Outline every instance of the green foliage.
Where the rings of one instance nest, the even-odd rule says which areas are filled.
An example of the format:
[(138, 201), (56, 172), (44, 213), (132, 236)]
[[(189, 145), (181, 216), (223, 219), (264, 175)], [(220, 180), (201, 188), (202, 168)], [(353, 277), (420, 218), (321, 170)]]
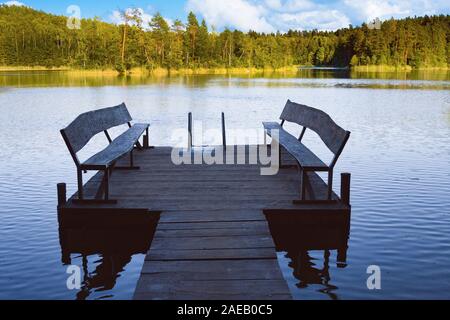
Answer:
[(358, 66), (359, 64), (359, 58), (355, 55), (354, 54), (350, 62), (350, 66), (355, 67), (353, 66)]
[(189, 14), (186, 25), (177, 19), (171, 27), (159, 13), (154, 16), (148, 26), (144, 25), (138, 10), (122, 14), (129, 23), (125, 25), (116, 25), (103, 22), (98, 19), (83, 19), (79, 30), (71, 30), (66, 26), (67, 18), (63, 16), (56, 16), (24, 7), (0, 5), (0, 65), (15, 66), (67, 66), (90, 69), (116, 69), (120, 74), (134, 67), (144, 67), (150, 70), (159, 67), (168, 69), (210, 67), (237, 67), (278, 68), (295, 65), (340, 66), (386, 65), (390, 66), (433, 67), (447, 67), (450, 62), (450, 15), (429, 16), (399, 20), (392, 19), (382, 23), (380, 30), (370, 29), (365, 23), (360, 27), (350, 27), (333, 32), (305, 31), (290, 31), (285, 34), (268, 34), (252, 32), (245, 33), (227, 29), (219, 33), (210, 31), (205, 21), (199, 22), (194, 13)]

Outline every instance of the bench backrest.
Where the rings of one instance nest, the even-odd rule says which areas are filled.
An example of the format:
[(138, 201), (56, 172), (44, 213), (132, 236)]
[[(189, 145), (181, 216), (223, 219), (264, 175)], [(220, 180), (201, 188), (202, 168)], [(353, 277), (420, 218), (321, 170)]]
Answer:
[(123, 102), (122, 104), (114, 107), (102, 109), (85, 113), (78, 116), (66, 129), (60, 130), (71, 152), (77, 153), (84, 148), (87, 144), (95, 135), (115, 127), (126, 124), (132, 121), (132, 118), (125, 104)]
[(289, 99), (280, 118), (281, 120), (296, 123), (317, 133), (331, 152), (337, 155), (341, 152), (349, 138), (350, 132), (343, 129), (334, 122), (328, 114), (320, 110), (292, 102)]

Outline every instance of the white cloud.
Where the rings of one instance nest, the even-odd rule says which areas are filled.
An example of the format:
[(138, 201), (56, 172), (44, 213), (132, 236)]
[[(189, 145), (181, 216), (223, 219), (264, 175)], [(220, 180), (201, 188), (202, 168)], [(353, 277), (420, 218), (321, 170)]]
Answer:
[(332, 31), (337, 29), (342, 28), (348, 27), (351, 22), (347, 16), (337, 10), (329, 10), (325, 11), (308, 11), (296, 13), (295, 14), (289, 13), (285, 13), (277, 15), (281, 24), (285, 29), (300, 30), (306, 30), (317, 29), (323, 31)]
[[(152, 15), (148, 14), (141, 8), (132, 9), (134, 8), (129, 8), (125, 10), (126, 15), (131, 15), (133, 14), (133, 10), (137, 10), (138, 13), (142, 19), (142, 22), (143, 26), (148, 26), (148, 25), (152, 18)], [(125, 22), (124, 18), (123, 17), (122, 12), (116, 10), (111, 14), (110, 19), (111, 21), (116, 24), (124, 24)], [(133, 24), (133, 22), (129, 22), (129, 24)]]
[[(142, 25), (144, 29), (150, 29), (149, 23), (150, 23), (153, 17), (154, 16), (144, 11), (146, 10), (140, 8), (129, 8), (124, 11), (128, 15), (132, 15), (134, 10), (138, 10), (137, 11), (140, 16), (142, 20)], [(125, 21), (123, 17), (121, 12), (117, 10), (115, 10), (110, 16), (109, 18), (111, 22), (120, 25), (125, 23)], [(173, 24), (173, 21), (169, 19), (165, 18), (165, 19), (170, 26)], [(130, 22), (127, 24), (131, 25), (135, 24), (134, 22)]]
[(245, 31), (252, 30), (259, 32), (273, 32), (278, 31), (285, 32), (290, 29), (299, 30), (308, 29), (331, 30), (348, 26), (350, 21), (345, 14), (335, 9), (327, 9), (327, 7), (321, 4), (317, 4), (311, 0), (229, 0), (225, 1), (207, 0), (188, 0), (187, 11), (191, 10), (200, 15), (206, 20), (209, 25), (213, 25), (220, 29), (227, 27), (234, 28)]
[(311, 9), (315, 7), (316, 6), (313, 1), (307, 0), (265, 0), (265, 5), (270, 9), (278, 11), (296, 11), (300, 10)]
[(264, 4), (260, 4), (246, 0), (228, 0), (224, 1), (210, 0), (188, 0), (187, 9), (194, 12), (199, 13), (203, 16), (208, 24), (220, 29), (222, 28), (229, 27), (236, 28), (243, 31), (247, 31), (252, 30), (262, 32), (274, 32), (275, 30), (272, 25), (268, 23), (266, 16), (268, 12)]
[(282, 6), (282, 4), (281, 0), (266, 0), (265, 2), (266, 6), (270, 9), (279, 10)]
[(269, 21), (280, 31), (286, 31), (290, 29), (295, 30), (309, 30), (313, 29), (324, 30), (335, 30), (339, 28), (347, 27), (351, 23), (349, 18), (342, 12), (324, 4), (316, 3), (312, 0), (266, 0), (266, 4), (273, 10), (270, 15)]
[(378, 0), (369, 0), (365, 1), (351, 0), (344, 0), (344, 4), (349, 7), (351, 12), (362, 20), (367, 21), (377, 18), (383, 19), (388, 18), (395, 16), (408, 15), (410, 11), (409, 9), (399, 3), (400, 1)]
[(278, 30), (284, 32), (290, 29), (299, 30), (309, 30), (313, 29), (330, 30), (346, 27), (350, 24), (359, 25), (364, 22), (368, 22), (376, 18), (383, 20), (391, 18), (401, 18), (415, 15), (419, 16), (437, 14), (450, 14), (450, 2), (446, 0), (335, 0), (328, 1), (310, 0), (228, 0), (224, 1), (210, 0), (187, 0), (186, 11), (193, 11), (203, 17), (209, 24), (221, 29), (226, 27), (239, 29), (244, 31), (253, 30), (261, 32), (272, 32)]
[(8, 2), (0, 3), (0, 4), (8, 6), (27, 6), (23, 3), (18, 1), (6, 1)]
[(283, 5), (283, 10), (291, 12), (297, 12), (303, 10), (310, 10), (318, 7), (318, 5), (311, 1), (307, 0), (287, 0)]
[(400, 18), (417, 15), (418, 16), (446, 13), (450, 13), (450, 2), (446, 0), (370, 0), (364, 1), (352, 0), (343, 0), (343, 6), (351, 15), (354, 21), (359, 22), (357, 23), (366, 22), (378, 18), (385, 20), (392, 17), (396, 18)]

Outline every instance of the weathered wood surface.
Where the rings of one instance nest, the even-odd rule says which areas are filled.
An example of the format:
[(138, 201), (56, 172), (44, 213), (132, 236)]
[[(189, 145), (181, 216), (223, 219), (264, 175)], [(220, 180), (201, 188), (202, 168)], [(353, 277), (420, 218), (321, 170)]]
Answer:
[[(299, 179), (297, 169), (282, 169), (276, 176), (261, 176), (259, 165), (174, 165), (170, 160), (172, 148), (157, 148), (155, 149), (135, 152), (135, 164), (141, 167), (141, 171), (115, 171), (111, 178), (111, 196), (119, 200), (117, 205), (97, 205), (92, 208), (70, 202), (63, 211), (95, 214), (95, 210), (143, 210), (161, 212), (160, 220), (135, 293), (134, 299), (291, 299), (291, 295), (277, 263), (276, 249), (264, 213), (292, 212), (296, 214), (317, 213), (339, 214), (348, 209), (339, 203), (293, 205), (292, 200), (298, 199), (298, 185)], [(312, 194), (307, 197), (320, 196), (326, 193), (326, 185), (320, 180), (312, 179)], [(85, 185), (85, 192), (89, 195), (95, 194), (101, 181), (101, 175), (96, 175)], [(284, 150), (282, 154), (284, 163), (294, 163), (294, 159)], [(126, 164), (129, 159), (125, 158), (117, 164)]]
[(137, 300), (179, 300), (181, 296), (183, 300), (291, 300), (293, 296), (288, 292), (286, 283), (284, 279), (274, 280), (230, 280), (226, 281), (222, 280), (207, 280), (201, 281), (185, 279), (186, 280), (166, 280), (156, 276), (150, 276), (142, 279), (139, 283), (134, 298)]
[(207, 280), (255, 280), (255, 277), (259, 277), (259, 280), (281, 280), (277, 259), (268, 259), (259, 261), (243, 260), (220, 260), (190, 261), (146, 261), (142, 270), (142, 274), (150, 276), (154, 275), (167, 278), (165, 280), (179, 281), (188, 280), (206, 281)]
[(106, 108), (85, 113), (79, 116), (66, 128), (62, 130), (69, 141), (75, 153), (79, 151), (96, 135), (104, 131), (127, 123), (132, 121), (132, 118), (127, 109), (125, 104), (123, 102), (121, 105), (109, 108)]
[(259, 248), (268, 248), (273, 247), (272, 239), (266, 228), (266, 235), (250, 236), (225, 236), (211, 237), (201, 236), (195, 237), (191, 235), (195, 233), (194, 231), (188, 236), (176, 238), (167, 238), (160, 235), (156, 237), (152, 245), (152, 249), (161, 250), (161, 249), (170, 250), (190, 250), (197, 249), (201, 250), (222, 249)]
[(125, 132), (118, 137), (102, 151), (98, 153), (84, 162), (82, 166), (109, 166), (118, 159), (132, 151), (136, 143), (146, 130), (149, 128), (149, 124), (135, 124)]
[[(170, 216), (163, 215), (161, 219), (179, 220), (184, 219), (194, 221), (199, 219), (203, 222), (213, 219), (228, 221), (235, 219), (242, 221), (253, 220), (263, 209), (294, 210), (301, 207), (300, 211), (320, 209), (326, 210), (345, 209), (342, 204), (334, 203), (320, 205), (306, 204), (300, 206), (292, 204), (292, 200), (298, 199), (299, 176), (297, 168), (282, 169), (276, 176), (260, 176), (260, 166), (254, 165), (216, 165), (212, 166), (200, 165), (185, 165), (177, 166), (171, 163), (170, 157), (172, 149), (162, 147), (151, 150), (135, 152), (135, 164), (142, 168), (137, 171), (115, 171), (110, 180), (110, 196), (119, 200), (118, 205), (100, 204), (89, 206), (73, 203), (70, 198), (64, 210), (82, 211), (90, 212), (101, 209), (123, 210), (127, 213), (130, 209), (172, 212)], [(324, 196), (327, 192), (327, 185), (315, 174), (310, 177), (315, 177), (313, 187), (314, 195), (310, 195), (307, 189), (306, 200), (313, 200)], [(100, 172), (85, 184), (85, 193), (87, 197), (94, 197), (97, 192), (103, 176)], [(283, 164), (295, 164), (294, 160), (286, 151), (282, 149)], [(199, 211), (210, 210), (214, 215), (205, 215), (194, 212)], [(127, 165), (129, 158), (125, 157), (117, 165)], [(76, 198), (76, 192), (71, 198)], [(333, 198), (337, 199), (334, 193)]]
[(292, 102), (289, 99), (280, 118), (281, 120), (296, 123), (317, 133), (330, 150), (335, 154), (339, 153), (348, 136), (349, 132), (343, 129), (335, 123), (329, 115), (322, 111), (314, 108)]
[(248, 221), (245, 223), (240, 223), (240, 226), (232, 227), (232, 225), (238, 222), (232, 221), (234, 222), (214, 223), (192, 223), (186, 224), (182, 223), (171, 228), (162, 224), (162, 228), (158, 229), (157, 236), (163, 238), (173, 238), (177, 239), (185, 237), (228, 237), (236, 236), (237, 237), (244, 235), (249, 236), (263, 236), (267, 235), (267, 226), (264, 221)]
[[(267, 223), (261, 211), (257, 217), (253, 211), (249, 215), (258, 221), (236, 222), (179, 222), (166, 219), (159, 224), (151, 249), (147, 256), (135, 294), (135, 299), (171, 299), (202, 300), (223, 299), (227, 300), (238, 299), (246, 300), (251, 299), (291, 299), (291, 295), (279, 268), (275, 251), (274, 244), (269, 232)], [(210, 215), (211, 211), (195, 212), (195, 215)], [(172, 215), (168, 213), (162, 217)]]
[(219, 249), (201, 250), (197, 249), (193, 250), (181, 250), (173, 251), (152, 249), (147, 255), (146, 260), (151, 261), (180, 261), (189, 260), (187, 261), (204, 260), (210, 261), (217, 260), (227, 261), (234, 260), (256, 260), (277, 259), (275, 252), (272, 247), (268, 248), (257, 248), (235, 249)]
[(330, 167), (327, 165), (307, 147), (297, 139), (283, 129), (280, 125), (276, 126), (272, 123), (263, 123), (265, 129), (268, 135), (274, 138), (272, 134), (272, 130), (278, 130), (278, 141), (291, 155), (297, 159), (302, 168), (307, 170), (322, 171), (320, 170), (327, 171)]

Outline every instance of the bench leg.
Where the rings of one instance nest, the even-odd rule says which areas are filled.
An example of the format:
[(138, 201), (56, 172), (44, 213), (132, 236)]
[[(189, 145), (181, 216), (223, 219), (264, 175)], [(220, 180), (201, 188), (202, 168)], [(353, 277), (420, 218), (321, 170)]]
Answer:
[(328, 200), (330, 201), (332, 200), (333, 188), (333, 170), (330, 170), (328, 174)]
[(143, 138), (143, 148), (146, 149), (152, 149), (156, 148), (154, 146), (150, 146), (150, 145), (149, 141), (150, 142), (149, 130), (147, 127), (146, 132)]
[(114, 166), (113, 169), (116, 170), (122, 171), (135, 170), (140, 170), (140, 167), (134, 165), (134, 154), (132, 150), (130, 153), (130, 166)]
[(138, 140), (135, 145), (135, 149), (136, 148), (139, 150), (143, 150), (144, 149), (140, 142)]
[(104, 189), (105, 187), (105, 201), (108, 201), (109, 199), (109, 184), (110, 170), (108, 169), (106, 169), (104, 174), (105, 184)]
[(83, 176), (83, 171), (81, 169), (77, 169), (77, 173), (78, 191), (78, 198), (79, 200), (83, 200), (84, 197), (83, 192), (83, 179), (82, 174)]
[(282, 160), (282, 151), (281, 144), (279, 144), (279, 167), (281, 168), (283, 167)]
[[(95, 199), (85, 199), (83, 189), (83, 182), (82, 175), (84, 170), (78, 169), (77, 168), (78, 184), (78, 199), (73, 199), (73, 203), (77, 204), (86, 205), (112, 204), (117, 204), (117, 200), (109, 200), (109, 180), (112, 170), (108, 169), (104, 170), (104, 175), (102, 183), (98, 191)], [(102, 193), (104, 193), (104, 200), (101, 199)]]
[(300, 200), (303, 201), (305, 200), (306, 196), (306, 174), (305, 170), (301, 169), (301, 177), (300, 194)]

